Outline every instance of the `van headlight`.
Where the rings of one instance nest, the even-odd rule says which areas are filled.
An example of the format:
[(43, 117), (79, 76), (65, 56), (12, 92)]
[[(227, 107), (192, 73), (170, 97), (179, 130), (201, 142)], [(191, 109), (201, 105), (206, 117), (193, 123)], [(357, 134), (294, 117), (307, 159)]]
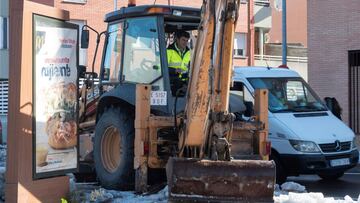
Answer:
[(357, 148), (356, 143), (356, 137), (354, 137), (352, 143), (352, 149), (356, 149)]
[(306, 152), (311, 153), (320, 152), (320, 150), (316, 144), (314, 142), (310, 141), (291, 140), (290, 141), (289, 139), (290, 143), (295, 150), (302, 152)]

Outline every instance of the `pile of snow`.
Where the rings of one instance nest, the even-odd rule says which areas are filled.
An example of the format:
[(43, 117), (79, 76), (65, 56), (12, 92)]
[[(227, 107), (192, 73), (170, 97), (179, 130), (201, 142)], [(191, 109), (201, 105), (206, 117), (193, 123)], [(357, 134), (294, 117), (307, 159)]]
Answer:
[(137, 202), (146, 203), (151, 203), (155, 202), (160, 203), (166, 203), (168, 199), (168, 190), (167, 186), (160, 191), (154, 194), (148, 195), (137, 195), (132, 191), (126, 191), (107, 190), (103, 188), (96, 188), (96, 186), (92, 187), (86, 187), (86, 185), (77, 183), (69, 198), (70, 202), (107, 202), (120, 203), (124, 202), (131, 203), (139, 203)]
[(313, 192), (307, 193), (305, 186), (299, 184), (294, 182), (285, 182), (280, 186), (277, 184), (275, 185), (274, 196), (273, 198), (275, 203), (330, 203), (360, 203), (360, 194), (357, 201), (354, 201), (350, 196), (346, 195), (343, 200), (336, 199), (333, 197), (324, 197), (323, 193), (318, 193), (320, 192), (315, 193)]
[(299, 184), (294, 182), (286, 182), (281, 185), (281, 189), (284, 191), (293, 192), (297, 192), (301, 193), (306, 192), (305, 186)]
[(280, 187), (277, 183), (275, 186), (274, 192), (274, 196), (285, 195), (286, 195), (290, 192), (305, 193), (307, 192), (305, 186), (299, 184), (294, 182), (284, 182)]
[(337, 200), (332, 197), (327, 197), (327, 198), (321, 193), (297, 193), (291, 192), (287, 195), (280, 194), (282, 195), (279, 196), (274, 196), (274, 202), (277, 203), (326, 203), (360, 203), (360, 194), (357, 201), (355, 201), (349, 196), (348, 195), (344, 197), (344, 200)]

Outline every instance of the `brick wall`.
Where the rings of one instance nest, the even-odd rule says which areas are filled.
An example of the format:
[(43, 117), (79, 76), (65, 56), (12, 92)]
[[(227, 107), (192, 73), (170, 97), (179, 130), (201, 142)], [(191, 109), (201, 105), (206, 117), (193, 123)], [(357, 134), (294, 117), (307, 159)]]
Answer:
[[(300, 43), (307, 47), (307, 5), (306, 0), (287, 0), (287, 43)], [(282, 11), (275, 9), (274, 0), (271, 0), (272, 14), (272, 27), (270, 30), (270, 43), (282, 43)], [(318, 0), (313, 0), (316, 1)]]
[(360, 0), (307, 0), (308, 8), (308, 43), (309, 83), (322, 98), (327, 96), (334, 97), (339, 101), (343, 109), (343, 119), (348, 124), (349, 117), (348, 96), (349, 98), (348, 73), (348, 50), (360, 50), (360, 42), (359, 38), (360, 30)]
[(30, 0), (37, 3), (44, 4), (50, 6), (54, 6), (54, 0)]
[[(95, 29), (100, 32), (106, 30), (106, 24), (103, 22), (105, 14), (110, 12), (114, 10), (114, 6), (113, 1), (87, 0), (86, 4), (66, 3), (61, 0), (55, 0), (55, 7), (70, 11), (70, 18), (73, 20), (85, 20), (87, 24)], [(96, 44), (96, 37), (95, 33), (90, 32), (89, 46), (88, 53), (88, 70), (91, 70), (92, 60), (93, 60), (94, 52)], [(103, 47), (101, 42), (100, 44), (95, 65), (95, 69), (98, 73), (100, 65)], [(102, 37), (102, 42), (105, 40)]]

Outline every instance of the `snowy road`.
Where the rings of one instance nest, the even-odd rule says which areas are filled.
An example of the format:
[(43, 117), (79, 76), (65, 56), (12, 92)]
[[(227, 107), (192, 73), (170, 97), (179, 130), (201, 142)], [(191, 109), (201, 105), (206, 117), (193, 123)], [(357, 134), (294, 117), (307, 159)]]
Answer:
[(318, 176), (314, 175), (307, 175), (296, 177), (292, 177), (288, 178), (288, 181), (293, 181), (305, 186), (308, 192), (322, 192), (325, 197), (337, 197), (342, 198), (346, 195), (348, 195), (354, 199), (358, 199), (360, 192), (360, 165), (359, 165), (353, 169), (349, 170), (343, 177), (338, 180), (334, 181), (325, 181), (321, 180)]
[[(357, 167), (349, 171), (340, 180), (331, 182), (326, 182), (315, 176), (308, 176), (292, 177), (287, 180), (290, 181), (295, 181), (285, 183), (280, 190), (278, 185), (274, 195), (274, 203), (306, 203), (310, 202), (319, 203), (360, 203), (360, 164)], [(68, 174), (71, 178), (70, 190), (73, 192), (66, 198), (72, 202), (107, 202), (144, 203), (151, 203), (155, 202), (160, 203), (166, 203), (168, 198), (167, 187), (154, 194), (150, 195), (135, 195), (132, 191), (127, 192), (104, 190), (98, 186), (87, 183), (75, 183), (73, 174)], [(0, 145), (0, 203), (4, 202), (5, 170), (6, 146)]]

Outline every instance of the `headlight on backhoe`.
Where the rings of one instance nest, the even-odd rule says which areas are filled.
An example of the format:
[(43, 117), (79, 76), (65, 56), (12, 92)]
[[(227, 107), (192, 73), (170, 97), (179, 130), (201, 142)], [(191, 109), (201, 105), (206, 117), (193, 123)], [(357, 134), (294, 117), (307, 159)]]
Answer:
[(295, 150), (302, 152), (313, 153), (320, 152), (320, 150), (317, 145), (313, 142), (309, 141), (291, 140), (290, 139), (290, 143)]

